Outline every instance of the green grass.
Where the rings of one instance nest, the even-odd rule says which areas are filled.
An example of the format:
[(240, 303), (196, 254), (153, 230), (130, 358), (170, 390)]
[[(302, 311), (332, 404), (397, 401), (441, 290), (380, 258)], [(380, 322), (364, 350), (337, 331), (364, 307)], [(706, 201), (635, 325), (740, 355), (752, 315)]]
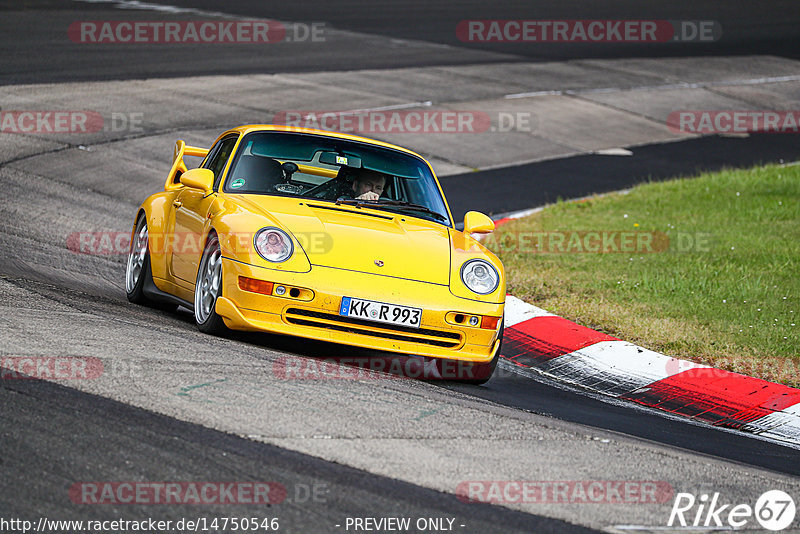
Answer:
[[(578, 202), (559, 202), (530, 217), (507, 223), (486, 239), (485, 244), (501, 256), (506, 268), (510, 293), (567, 318), (659, 352), (800, 387), (800, 222), (800, 166), (770, 166), (728, 171), (637, 186), (626, 194), (614, 194)], [(558, 252), (558, 243), (549, 244), (550, 235), (565, 236), (564, 245), (575, 232), (646, 232), (654, 237), (655, 252), (603, 253), (575, 252), (576, 242), (565, 252)], [(544, 253), (534, 247), (541, 234)]]

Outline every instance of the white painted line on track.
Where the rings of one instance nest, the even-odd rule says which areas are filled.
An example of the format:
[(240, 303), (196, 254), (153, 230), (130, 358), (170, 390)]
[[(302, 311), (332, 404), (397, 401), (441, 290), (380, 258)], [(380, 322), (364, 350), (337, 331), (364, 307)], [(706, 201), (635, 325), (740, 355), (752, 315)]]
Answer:
[(594, 151), (593, 150), (593, 154), (609, 156), (633, 156), (633, 152), (631, 150), (624, 148), (608, 148), (606, 149), (602, 149)]
[(177, 6), (157, 4), (132, 0), (72, 0), (78, 2), (96, 4), (113, 4), (117, 9), (130, 10), (143, 10), (174, 14), (188, 13), (210, 17), (231, 18), (239, 19), (241, 17), (215, 11), (211, 11), (193, 8), (186, 8)]
[[(426, 101), (422, 102), (413, 102), (398, 104), (368, 108), (364, 108), (352, 110), (334, 111), (324, 112), (324, 114), (345, 115), (352, 115), (380, 111), (384, 111), (406, 109), (421, 107), (429, 107), (433, 105), (432, 101)], [(319, 112), (313, 112), (316, 113), (323, 114)], [(307, 114), (304, 118), (308, 118)]]
[(599, 93), (607, 93), (629, 91), (653, 91), (679, 89), (690, 89), (745, 85), (756, 85), (800, 81), (800, 75), (779, 76), (732, 80), (700, 82), (686, 82), (640, 86), (625, 88), (609, 87), (601, 88), (543, 91), (537, 91), (508, 94), (503, 97), (506, 99), (516, 99), (543, 96), (564, 96)]

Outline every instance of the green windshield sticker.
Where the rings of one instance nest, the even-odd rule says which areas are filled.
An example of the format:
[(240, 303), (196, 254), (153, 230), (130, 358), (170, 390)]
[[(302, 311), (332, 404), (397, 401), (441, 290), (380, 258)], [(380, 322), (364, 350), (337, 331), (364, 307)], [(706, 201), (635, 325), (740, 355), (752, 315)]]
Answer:
[(337, 155), (336, 158), (336, 163), (339, 164), (344, 165), (348, 165), (348, 161), (347, 157)]
[(241, 178), (238, 178), (231, 183), (230, 187), (233, 189), (237, 189), (243, 187), (245, 184), (245, 180)]

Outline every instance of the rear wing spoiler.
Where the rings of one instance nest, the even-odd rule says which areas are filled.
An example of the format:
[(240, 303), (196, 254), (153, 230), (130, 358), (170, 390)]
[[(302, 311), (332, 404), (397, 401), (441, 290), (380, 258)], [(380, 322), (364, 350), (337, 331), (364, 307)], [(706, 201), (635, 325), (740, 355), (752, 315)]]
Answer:
[(183, 160), (184, 156), (192, 156), (205, 158), (210, 150), (208, 149), (190, 146), (186, 145), (183, 140), (177, 140), (174, 150), (172, 166), (165, 183), (165, 190), (175, 189), (181, 186), (180, 181), (180, 176), (188, 170)]

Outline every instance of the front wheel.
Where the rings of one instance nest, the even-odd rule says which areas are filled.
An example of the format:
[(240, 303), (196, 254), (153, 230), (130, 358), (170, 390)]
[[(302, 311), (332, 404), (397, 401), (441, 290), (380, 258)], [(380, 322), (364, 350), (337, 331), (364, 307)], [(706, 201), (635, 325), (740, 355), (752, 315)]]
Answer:
[(211, 234), (208, 239), (199, 265), (194, 294), (194, 315), (199, 330), (204, 333), (218, 335), (224, 333), (227, 329), (221, 316), (215, 312), (216, 301), (222, 293), (222, 260), (219, 242), (216, 234)]
[(499, 360), (502, 347), (504, 328), (504, 323), (501, 322), (499, 333), (499, 343), (493, 358), (488, 362), (480, 364), (475, 364), (471, 366), (471, 376), (475, 378), (460, 379), (459, 382), (472, 385), (480, 385), (488, 382), (494, 373)]

